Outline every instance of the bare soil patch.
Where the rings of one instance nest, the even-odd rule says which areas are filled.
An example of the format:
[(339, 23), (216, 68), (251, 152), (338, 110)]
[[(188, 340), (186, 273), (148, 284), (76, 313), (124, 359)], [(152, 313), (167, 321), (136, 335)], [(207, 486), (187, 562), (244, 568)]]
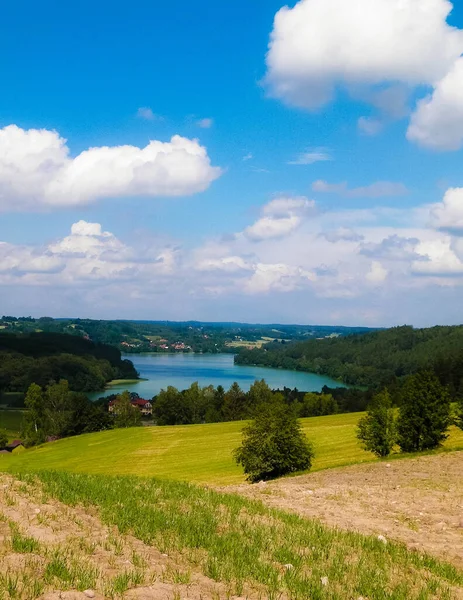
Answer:
[(382, 535), (386, 538), (402, 541), (411, 548), (421, 550), (452, 563), (461, 568), (463, 564), (463, 451), (431, 456), (338, 468), (272, 482), (221, 488), (221, 491), (237, 493), (260, 500), (270, 506), (295, 512), (305, 517), (316, 518), (329, 525), (366, 534)]
[[(44, 495), (40, 485), (20, 482), (10, 476), (0, 474), (0, 598), (55, 600), (80, 600), (124, 597), (139, 600), (167, 600), (179, 598), (199, 599), (236, 598), (224, 586), (191, 569), (191, 564), (182, 556), (167, 555), (131, 536), (120, 534), (117, 529), (108, 527), (100, 521), (96, 509), (68, 506)], [(18, 533), (15, 547), (14, 532)]]

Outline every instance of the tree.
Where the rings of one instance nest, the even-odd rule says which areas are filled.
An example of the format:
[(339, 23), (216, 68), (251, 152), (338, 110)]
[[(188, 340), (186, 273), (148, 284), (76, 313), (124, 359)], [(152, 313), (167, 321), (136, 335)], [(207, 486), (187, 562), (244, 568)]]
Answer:
[(125, 428), (139, 426), (141, 425), (141, 414), (138, 408), (131, 404), (131, 400), (130, 393), (126, 390), (118, 396), (114, 405), (114, 411), (115, 417), (114, 424), (116, 428)]
[(403, 452), (416, 452), (438, 447), (447, 437), (446, 432), (450, 424), (450, 397), (447, 390), (443, 387), (434, 373), (429, 371), (424, 371), (409, 377), (406, 381), (401, 392), (401, 403), (398, 424), (398, 442)]
[(303, 433), (293, 408), (285, 404), (281, 395), (277, 394), (270, 401), (259, 405), (254, 420), (243, 429), (242, 445), (234, 451), (235, 460), (242, 465), (249, 481), (253, 482), (275, 478), (293, 472), (310, 469), (313, 457), (312, 447)]
[(229, 390), (225, 393), (222, 412), (224, 421), (232, 421), (244, 419), (247, 413), (246, 396), (236, 381), (231, 386)]
[(457, 406), (457, 413), (456, 417), (455, 424), (463, 430), (463, 395), (461, 398), (460, 396)]
[(323, 416), (337, 413), (339, 409), (336, 402), (331, 394), (321, 394), (310, 392), (305, 394), (300, 411), (300, 416), (302, 417)]
[(4, 448), (8, 443), (8, 436), (5, 430), (0, 430), (0, 449)]
[(357, 436), (364, 448), (380, 457), (385, 457), (390, 454), (396, 441), (397, 432), (396, 426), (395, 414), (389, 393), (386, 389), (375, 396), (368, 410), (367, 415), (359, 420), (357, 432)]
[(27, 410), (24, 415), (21, 430), (21, 435), (26, 446), (30, 446), (44, 442), (46, 437), (47, 424), (44, 395), (41, 387), (32, 382), (27, 391), (24, 403)]

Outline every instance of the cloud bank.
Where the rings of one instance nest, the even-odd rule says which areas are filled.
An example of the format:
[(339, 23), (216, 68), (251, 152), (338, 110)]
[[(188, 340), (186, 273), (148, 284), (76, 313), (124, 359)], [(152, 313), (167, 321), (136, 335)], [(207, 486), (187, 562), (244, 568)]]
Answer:
[(89, 148), (73, 158), (65, 140), (55, 131), (33, 129), (25, 130), (13, 125), (0, 129), (0, 211), (34, 210), (87, 205), (103, 199), (127, 196), (144, 196), (149, 197), (190, 195), (203, 191), (221, 175), (221, 169), (212, 166), (206, 150), (197, 140), (191, 140), (177, 135), (172, 137), (170, 142), (152, 141), (144, 148), (127, 145), (122, 146)]

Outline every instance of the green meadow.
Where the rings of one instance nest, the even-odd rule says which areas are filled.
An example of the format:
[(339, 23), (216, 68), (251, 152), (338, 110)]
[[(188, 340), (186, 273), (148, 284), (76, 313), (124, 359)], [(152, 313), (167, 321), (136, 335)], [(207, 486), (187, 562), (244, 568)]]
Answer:
[[(240, 443), (243, 421), (216, 424), (156, 427), (145, 427), (114, 430), (64, 439), (35, 448), (16, 456), (0, 455), (0, 470), (34, 471), (48, 469), (92, 474), (135, 475), (222, 485), (236, 484), (244, 481), (242, 470), (234, 462), (232, 452)], [(362, 462), (375, 461), (374, 456), (360, 448), (355, 433), (357, 423), (363, 412), (302, 419), (302, 423), (305, 433), (314, 445), (316, 456), (312, 470), (318, 470)], [(446, 450), (463, 449), (463, 431), (453, 427), (444, 446)]]
[(10, 439), (18, 438), (23, 414), (23, 411), (17, 410), (0, 410), (0, 430), (6, 430), (7, 434)]

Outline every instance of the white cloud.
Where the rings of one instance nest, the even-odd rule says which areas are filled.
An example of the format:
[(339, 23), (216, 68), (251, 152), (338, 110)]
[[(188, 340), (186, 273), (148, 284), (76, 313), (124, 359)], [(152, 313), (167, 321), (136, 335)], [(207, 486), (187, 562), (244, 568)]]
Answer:
[(378, 261), (372, 261), (370, 270), (366, 276), (367, 281), (373, 284), (379, 284), (384, 282), (388, 275), (388, 270)]
[(234, 273), (242, 271), (248, 271), (254, 268), (240, 256), (229, 256), (221, 258), (213, 259), (213, 258), (201, 260), (195, 267), (198, 271), (224, 271), (228, 273)]
[(242, 159), (244, 161), (252, 160), (253, 158), (253, 154), (251, 153), (247, 153), (249, 154), (244, 155)]
[(203, 119), (199, 119), (196, 123), (200, 128), (208, 129), (212, 127), (214, 123), (214, 120), (211, 118), (201, 118)]
[(349, 242), (356, 243), (362, 241), (364, 238), (364, 236), (359, 234), (353, 230), (348, 228), (341, 227), (335, 230), (330, 230), (322, 234), (324, 238), (328, 241), (332, 243), (345, 242)]
[(401, 82), (414, 85), (431, 84), (445, 75), (463, 51), (463, 33), (447, 24), (446, 19), (453, 5), (445, 0), (301, 0), (292, 8), (284, 7), (276, 14), (267, 57), (267, 70), (266, 82), (273, 95), (295, 105), (311, 109), (318, 108), (332, 99), (336, 84), (340, 83), (348, 86), (354, 84), (372, 85), (387, 82)]
[(309, 165), (318, 162), (330, 161), (333, 160), (330, 154), (323, 148), (319, 148), (307, 151), (300, 154), (293, 160), (287, 162), (290, 165)]
[(260, 241), (268, 239), (285, 237), (298, 228), (302, 222), (305, 214), (315, 207), (315, 203), (305, 197), (283, 197), (274, 199), (263, 207), (262, 212), (263, 216), (252, 225), (246, 228), (243, 233), (251, 241)]
[(412, 265), (412, 272), (417, 275), (421, 275), (431, 277), (448, 277), (463, 276), (463, 263), (458, 257), (452, 249), (450, 240), (448, 239), (437, 239), (423, 242), (417, 247), (417, 251), (423, 258), (419, 261), (415, 261)]
[(433, 206), (431, 210), (431, 225), (437, 229), (450, 232), (456, 235), (463, 235), (463, 188), (450, 188), (445, 194), (442, 202)]
[(139, 107), (137, 111), (137, 117), (147, 120), (164, 120), (158, 115), (156, 115), (150, 107)]
[(438, 150), (456, 150), (462, 147), (463, 139), (463, 58), (460, 58), (442, 80), (436, 84), (433, 94), (420, 101), (410, 123), (407, 134), (408, 139), (426, 147)]
[[(452, 149), (460, 147), (463, 137), (461, 57), (463, 50), (463, 30), (448, 26), (447, 19), (453, 5), (447, 0), (300, 0), (293, 8), (283, 7), (276, 14), (266, 59), (267, 71), (264, 81), (270, 95), (292, 105), (310, 110), (316, 110), (333, 100), (338, 89), (343, 88), (354, 98), (365, 100), (378, 109), (381, 118), (361, 118), (358, 122), (359, 129), (370, 135), (375, 135), (388, 120), (401, 118), (409, 112), (407, 104), (413, 90), (422, 86), (437, 86), (433, 98), (423, 100), (413, 118), (408, 138), (433, 148)], [(457, 128), (452, 132), (452, 122)]]
[(151, 141), (144, 149), (133, 146), (101, 147), (90, 148), (72, 159), (65, 140), (56, 131), (40, 130), (23, 130), (13, 124), (0, 130), (0, 210), (6, 211), (29, 210), (38, 210), (48, 207), (64, 207), (84, 205), (106, 198), (113, 198), (125, 196), (175, 196), (188, 195), (203, 191), (222, 173), (220, 168), (212, 167), (206, 149), (196, 141), (174, 135), (169, 142)]
[(366, 186), (349, 189), (347, 182), (342, 182), (338, 184), (331, 184), (323, 180), (317, 180), (312, 185), (312, 190), (321, 193), (335, 193), (346, 197), (355, 198), (375, 198), (401, 196), (408, 194), (410, 192), (403, 183), (399, 183), (386, 181), (378, 181)]
[(292, 267), (285, 264), (264, 264), (260, 263), (256, 265), (254, 274), (245, 282), (244, 291), (250, 294), (259, 294), (266, 293), (273, 290), (283, 292), (289, 292), (307, 284), (315, 279), (315, 275), (299, 267)]

